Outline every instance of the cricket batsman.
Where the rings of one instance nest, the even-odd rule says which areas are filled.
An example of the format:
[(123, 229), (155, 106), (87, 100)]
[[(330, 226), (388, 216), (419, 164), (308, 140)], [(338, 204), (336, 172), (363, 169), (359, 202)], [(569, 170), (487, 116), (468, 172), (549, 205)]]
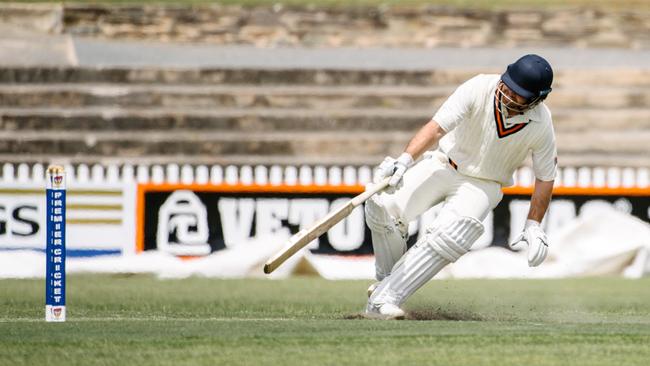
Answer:
[[(371, 231), (376, 263), (376, 281), (368, 290), (369, 297), (365, 313), (367, 317), (383, 319), (401, 319), (406, 315), (401, 306), (409, 297), (448, 264), (454, 262), (467, 252), (484, 231), (482, 222), (502, 199), (502, 187), (513, 185), (512, 175), (530, 153), (536, 178), (525, 228), (511, 247), (515, 249), (527, 248), (529, 266), (537, 266), (545, 260), (548, 250), (548, 240), (540, 225), (550, 202), (557, 166), (555, 138), (550, 111), (543, 102), (552, 90), (553, 71), (549, 63), (538, 55), (528, 54), (509, 65), (503, 74), (480, 74), (460, 85), (426, 124), (417, 132), (398, 159), (387, 157), (378, 167), (378, 179), (390, 178), (390, 189), (369, 199), (365, 205), (366, 220)], [(414, 246), (407, 251), (408, 224), (431, 207), (442, 202), (440, 213)]]

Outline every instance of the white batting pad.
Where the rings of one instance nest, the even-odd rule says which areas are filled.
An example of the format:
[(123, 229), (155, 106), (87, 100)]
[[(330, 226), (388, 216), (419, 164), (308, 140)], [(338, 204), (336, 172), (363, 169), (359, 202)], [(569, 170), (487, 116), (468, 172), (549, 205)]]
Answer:
[(403, 231), (397, 224), (394, 218), (390, 216), (382, 205), (378, 202), (379, 198), (373, 195), (365, 204), (366, 221), (371, 231), (372, 240), (375, 257), (376, 279), (380, 281), (390, 274), (392, 269), (397, 261), (403, 256), (407, 249), (406, 236), (406, 227)]
[(455, 262), (463, 255), (468, 252), (472, 245), (484, 232), (484, 227), (479, 221), (471, 217), (463, 216), (456, 216), (453, 220), (440, 226), (440, 229), (433, 231), (430, 230), (425, 236), (425, 240), (427, 240), (435, 251), (441, 256), (451, 262)]
[(483, 226), (476, 220), (470, 217), (450, 216), (451, 220), (446, 220), (432, 229), (413, 246), (394, 267), (391, 275), (385, 278), (369, 299), (370, 304), (379, 304), (388, 303), (396, 305), (400, 305), (404, 302), (418, 289), (432, 278), (449, 263), (455, 261), (468, 251), (472, 244), (483, 232)]

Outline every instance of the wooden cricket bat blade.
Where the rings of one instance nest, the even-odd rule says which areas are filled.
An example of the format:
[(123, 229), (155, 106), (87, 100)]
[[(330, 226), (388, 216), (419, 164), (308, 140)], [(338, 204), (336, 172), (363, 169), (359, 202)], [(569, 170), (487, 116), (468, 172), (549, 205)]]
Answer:
[(288, 239), (282, 250), (281, 250), (274, 256), (268, 260), (264, 266), (264, 273), (269, 274), (279, 267), (285, 261), (292, 256), (304, 246), (312, 240), (307, 241), (305, 240), (309, 231), (302, 230), (294, 235)]
[(353, 198), (344, 205), (330, 212), (307, 229), (302, 230), (292, 236), (286, 243), (282, 250), (281, 250), (264, 264), (264, 273), (270, 274), (289, 258), (311, 242), (326, 232), (332, 227), (349, 215), (355, 207), (360, 205), (373, 195), (384, 189), (388, 186), (388, 178), (378, 184), (369, 186), (367, 190)]

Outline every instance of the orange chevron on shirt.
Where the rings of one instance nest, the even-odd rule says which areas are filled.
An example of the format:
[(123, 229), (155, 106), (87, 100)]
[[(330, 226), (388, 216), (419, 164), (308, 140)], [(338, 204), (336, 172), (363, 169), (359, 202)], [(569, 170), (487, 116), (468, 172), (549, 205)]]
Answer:
[(497, 133), (499, 138), (503, 138), (513, 134), (523, 129), (527, 124), (525, 123), (516, 124), (509, 128), (506, 128), (503, 119), (503, 117), (499, 110), (498, 106), (499, 100), (497, 96), (499, 94), (495, 92), (494, 103), (494, 114), (496, 125)]

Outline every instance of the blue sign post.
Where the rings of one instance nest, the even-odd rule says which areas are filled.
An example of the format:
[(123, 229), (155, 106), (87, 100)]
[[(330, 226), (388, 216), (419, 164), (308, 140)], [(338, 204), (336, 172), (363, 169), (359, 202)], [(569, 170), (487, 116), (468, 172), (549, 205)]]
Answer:
[(66, 219), (66, 182), (64, 169), (59, 166), (50, 166), (47, 171), (46, 204), (46, 280), (46, 322), (62, 322), (66, 320), (65, 279), (65, 262), (66, 254), (65, 241), (66, 231), (65, 227)]

